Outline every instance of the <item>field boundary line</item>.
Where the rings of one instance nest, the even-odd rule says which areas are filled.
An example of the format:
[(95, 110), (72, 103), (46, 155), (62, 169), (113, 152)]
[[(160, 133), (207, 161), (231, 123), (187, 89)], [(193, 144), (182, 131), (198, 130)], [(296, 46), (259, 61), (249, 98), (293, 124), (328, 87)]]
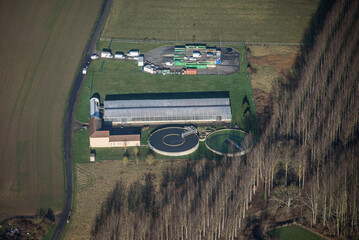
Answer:
[[(208, 41), (210, 42), (205, 41), (199, 42), (201, 41), (197, 42), (194, 43), (203, 43), (204, 42), (208, 44), (232, 45), (240, 44), (257, 45), (263, 45), (284, 46), (297, 46), (312, 45), (312, 44), (297, 42), (299, 43), (293, 43), (265, 42), (249, 42), (243, 41), (235, 42), (237, 41), (231, 42), (224, 42)], [(149, 40), (129, 39), (122, 39), (114, 38), (100, 37), (100, 41), (111, 41), (115, 42), (132, 43), (159, 43), (178, 44), (193, 43), (192, 41), (182, 41), (162, 40)]]

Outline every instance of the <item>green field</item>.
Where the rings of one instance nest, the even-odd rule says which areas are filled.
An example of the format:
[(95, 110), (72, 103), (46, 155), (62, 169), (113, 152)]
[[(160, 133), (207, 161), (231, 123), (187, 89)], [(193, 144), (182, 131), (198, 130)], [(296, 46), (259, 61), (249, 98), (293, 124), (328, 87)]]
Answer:
[(292, 226), (283, 227), (275, 229), (267, 233), (272, 238), (278, 239), (281, 240), (321, 240), (322, 238), (307, 230), (303, 228), (296, 225), (292, 225)]
[(125, 42), (107, 41), (98, 41), (97, 46), (96, 46), (98, 51), (103, 51), (101, 50), (105, 48), (109, 48), (111, 49), (113, 54), (117, 51), (121, 51), (125, 53), (126, 53), (132, 49), (140, 49), (142, 53), (147, 52), (154, 49), (165, 45), (166, 44), (156, 43), (135, 43)]
[(27, 215), (34, 214), (39, 207), (46, 208), (50, 207), (57, 213), (62, 209), (64, 200), (63, 134), (63, 118), (69, 92), (84, 49), (100, 9), (102, 1), (96, 0), (82, 1), (60, 0), (49, 1), (45, 0), (36, 0), (32, 1), (0, 1), (0, 19), (2, 23), (0, 27), (0, 52), (2, 57), (0, 61), (0, 100), (2, 104), (0, 111), (2, 122), (0, 126), (0, 167), (1, 171), (0, 180), (0, 218), (10, 217), (14, 215)]
[(233, 130), (227, 129), (229, 130), (224, 130), (212, 133), (206, 140), (207, 145), (211, 148), (217, 151), (224, 153), (234, 153), (239, 151), (241, 151), (230, 144), (226, 143), (226, 140), (229, 138), (236, 142), (236, 143), (240, 145), (240, 143), (243, 139), (245, 137), (245, 133), (242, 132), (237, 130)]
[(176, 1), (156, 0), (138, 1), (140, 0), (114, 0), (110, 15), (105, 27), (102, 37), (126, 39), (153, 40), (203, 41), (204, 42), (213, 41), (217, 42), (221, 41), (270, 42), (283, 42), (296, 43), (301, 41), (302, 35), (309, 23), (311, 17), (318, 6), (319, 0), (251, 0), (253, 1), (239, 0), (235, 1), (231, 0), (218, 1), (214, 0), (199, 0), (195, 1), (189, 0)]
[[(256, 120), (256, 116), (250, 79), (246, 67), (246, 61), (244, 56), (241, 62), (241, 70), (233, 74), (223, 76), (209, 75), (164, 75), (154, 75), (143, 73), (137, 65), (135, 61), (107, 60), (99, 60), (92, 62), (79, 99), (75, 118), (81, 122), (87, 122), (89, 119), (89, 99), (95, 93), (99, 93), (101, 98), (101, 103), (103, 103), (105, 96), (109, 94), (149, 93), (190, 92), (215, 91), (229, 91), (230, 95), (233, 119), (233, 123), (238, 125), (244, 128), (243, 110), (241, 107), (245, 95), (249, 101), (253, 117)], [(245, 50), (243, 45), (233, 46), (240, 51), (241, 56), (244, 55)], [(111, 47), (112, 51), (122, 50), (121, 45), (116, 48)]]

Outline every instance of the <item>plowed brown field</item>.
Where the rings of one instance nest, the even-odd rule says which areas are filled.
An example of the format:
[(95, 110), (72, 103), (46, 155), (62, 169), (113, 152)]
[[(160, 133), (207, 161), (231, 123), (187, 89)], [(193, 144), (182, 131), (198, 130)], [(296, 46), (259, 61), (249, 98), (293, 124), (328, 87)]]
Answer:
[(59, 0), (55, 1), (39, 0), (25, 1), (0, 1), (0, 99), (1, 103), (0, 114), (1, 118), (0, 131), (0, 218), (13, 215), (32, 214), (40, 207), (51, 207), (55, 210), (59, 210), (62, 206), (64, 198), (64, 182), (62, 144), (63, 118), (67, 97), (80, 59), (101, 5), (102, 0)]

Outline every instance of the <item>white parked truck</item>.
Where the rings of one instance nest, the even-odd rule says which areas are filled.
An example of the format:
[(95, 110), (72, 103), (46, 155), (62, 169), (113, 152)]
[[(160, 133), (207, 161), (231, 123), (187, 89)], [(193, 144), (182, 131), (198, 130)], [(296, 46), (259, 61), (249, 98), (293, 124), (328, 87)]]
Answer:
[(93, 60), (98, 59), (100, 57), (96, 54), (92, 54), (90, 58)]
[(116, 52), (114, 58), (117, 59), (125, 59), (125, 56), (123, 52)]
[(103, 49), (103, 51), (101, 53), (101, 58), (113, 58), (113, 56), (110, 49)]
[(202, 56), (200, 52), (201, 51), (193, 51), (193, 57), (198, 58), (200, 58)]
[(133, 49), (129, 51), (127, 55), (129, 57), (139, 57), (140, 53), (141, 52), (137, 49)]

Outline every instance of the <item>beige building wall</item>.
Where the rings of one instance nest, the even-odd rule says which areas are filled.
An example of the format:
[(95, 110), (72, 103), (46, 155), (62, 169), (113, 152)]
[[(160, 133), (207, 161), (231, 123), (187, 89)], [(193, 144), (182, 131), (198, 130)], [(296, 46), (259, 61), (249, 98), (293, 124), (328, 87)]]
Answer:
[(102, 147), (109, 147), (109, 137), (101, 137), (91, 138), (90, 136), (90, 146), (91, 148)]
[(115, 142), (111, 142), (109, 143), (109, 147), (129, 147), (140, 146), (140, 141), (125, 141), (127, 142), (121, 141), (117, 141)]

